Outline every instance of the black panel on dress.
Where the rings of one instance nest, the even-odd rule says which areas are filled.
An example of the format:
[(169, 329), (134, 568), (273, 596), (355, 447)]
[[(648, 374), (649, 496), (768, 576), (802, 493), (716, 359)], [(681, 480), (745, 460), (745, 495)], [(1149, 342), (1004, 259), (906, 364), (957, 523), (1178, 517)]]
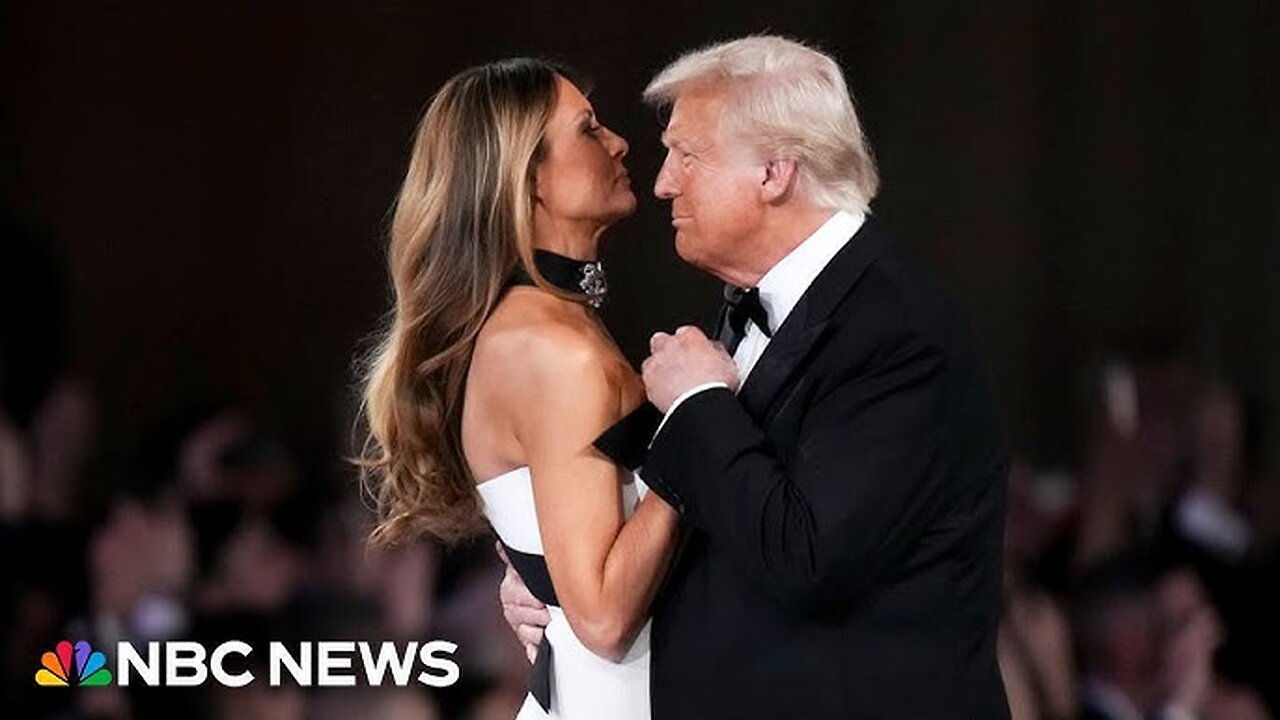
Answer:
[(651, 403), (645, 402), (602, 433), (593, 444), (599, 450), (620, 466), (633, 470), (642, 466), (650, 444), (662, 418), (662, 413)]
[[(540, 601), (549, 606), (559, 606), (544, 556), (517, 551), (503, 541), (502, 545), (510, 562), (532, 594)], [(537, 649), (534, 663), (529, 682), (529, 691), (544, 710), (549, 713), (551, 705), (551, 681), (550, 672), (552, 660), (552, 647), (545, 632)]]

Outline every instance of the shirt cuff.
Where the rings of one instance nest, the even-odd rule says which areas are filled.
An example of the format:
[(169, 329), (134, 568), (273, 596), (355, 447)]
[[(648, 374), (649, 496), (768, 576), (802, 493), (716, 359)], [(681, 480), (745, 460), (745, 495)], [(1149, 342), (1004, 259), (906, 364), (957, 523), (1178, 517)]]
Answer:
[(649, 444), (650, 448), (669, 418), (682, 403), (691, 397), (699, 393), (710, 389), (721, 388), (728, 389), (729, 386), (723, 382), (716, 381), (701, 384), (689, 389), (676, 398), (664, 415)]

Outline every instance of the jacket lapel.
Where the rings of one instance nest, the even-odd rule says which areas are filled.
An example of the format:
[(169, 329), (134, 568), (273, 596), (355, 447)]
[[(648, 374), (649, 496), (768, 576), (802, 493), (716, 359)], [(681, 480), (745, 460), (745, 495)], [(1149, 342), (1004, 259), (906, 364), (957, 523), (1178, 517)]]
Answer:
[(739, 392), (739, 399), (751, 415), (759, 420), (764, 417), (778, 393), (795, 373), (813, 348), (832, 328), (832, 313), (856, 284), (864, 272), (883, 251), (883, 231), (874, 217), (868, 215), (862, 226), (849, 242), (837, 253), (811, 284), (780, 328), (776, 332)]

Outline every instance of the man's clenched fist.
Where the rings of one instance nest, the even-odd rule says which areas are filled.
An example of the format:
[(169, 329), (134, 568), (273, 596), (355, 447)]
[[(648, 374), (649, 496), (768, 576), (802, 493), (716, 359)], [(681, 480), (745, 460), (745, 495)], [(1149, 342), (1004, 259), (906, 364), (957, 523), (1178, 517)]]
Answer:
[(684, 325), (673, 334), (655, 333), (650, 340), (651, 354), (642, 365), (643, 378), (649, 400), (664, 414), (684, 392), (703, 384), (720, 381), (736, 392), (739, 382), (737, 369), (732, 359), (721, 345), (710, 340), (697, 328)]

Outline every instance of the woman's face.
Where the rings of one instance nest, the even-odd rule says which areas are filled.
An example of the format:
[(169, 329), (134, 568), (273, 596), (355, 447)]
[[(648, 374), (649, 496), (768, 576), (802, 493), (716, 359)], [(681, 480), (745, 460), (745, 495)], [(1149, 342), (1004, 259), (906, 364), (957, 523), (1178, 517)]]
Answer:
[(557, 101), (544, 133), (545, 153), (536, 170), (535, 189), (537, 211), (556, 228), (586, 227), (594, 232), (632, 213), (636, 206), (636, 199), (630, 188), (630, 181), (622, 161), (628, 150), (627, 142), (599, 122), (589, 101), (573, 84), (562, 77), (558, 77)]

